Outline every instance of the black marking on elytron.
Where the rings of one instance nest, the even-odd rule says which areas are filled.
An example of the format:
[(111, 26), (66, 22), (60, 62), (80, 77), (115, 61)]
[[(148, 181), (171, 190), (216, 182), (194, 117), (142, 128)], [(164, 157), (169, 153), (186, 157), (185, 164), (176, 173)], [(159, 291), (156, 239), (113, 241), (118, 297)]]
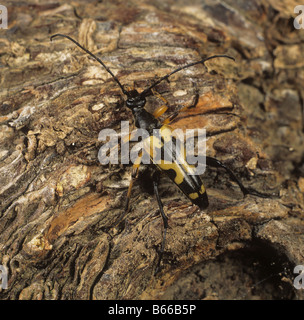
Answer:
[[(207, 208), (209, 204), (208, 197), (206, 191), (202, 192), (201, 191), (202, 186), (204, 188), (203, 184), (201, 180), (198, 176), (184, 175), (184, 179), (181, 183), (177, 184), (175, 180), (177, 174), (175, 170), (171, 169), (164, 171), (167, 175), (177, 186), (185, 195), (188, 199), (190, 199), (192, 203), (196, 205), (202, 210)], [(194, 194), (192, 193), (198, 193), (198, 197), (196, 199), (192, 199), (190, 198), (190, 194)]]
[[(167, 159), (168, 161), (172, 160), (172, 165), (167, 165), (160, 163), (155, 163), (157, 167), (165, 173), (176, 185), (187, 197), (193, 204), (198, 205), (201, 209), (205, 209), (208, 205), (208, 198), (203, 183), (201, 179), (198, 175), (190, 175), (186, 169), (188, 165), (185, 158), (184, 160), (184, 164), (178, 162), (179, 157), (176, 150), (177, 144), (177, 139), (171, 134), (171, 142), (166, 142), (161, 134), (160, 138), (161, 144), (161, 148), (154, 148), (154, 152), (153, 156), (157, 158), (154, 159)], [(153, 158), (150, 159), (153, 161)]]

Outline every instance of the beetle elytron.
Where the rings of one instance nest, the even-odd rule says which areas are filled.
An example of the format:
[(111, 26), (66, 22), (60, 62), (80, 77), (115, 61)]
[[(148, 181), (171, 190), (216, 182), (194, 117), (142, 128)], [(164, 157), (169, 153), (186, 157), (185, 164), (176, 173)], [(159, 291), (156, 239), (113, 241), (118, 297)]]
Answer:
[[(146, 96), (153, 94), (153, 88), (163, 81), (168, 79), (172, 75), (179, 71), (198, 64), (203, 64), (207, 61), (216, 58), (226, 58), (234, 60), (234, 58), (227, 55), (214, 55), (203, 59), (180, 67), (162, 77), (156, 81), (146, 89), (140, 93), (136, 89), (126, 90), (117, 78), (105, 64), (100, 59), (69, 36), (62, 34), (56, 34), (51, 37), (51, 40), (56, 37), (63, 37), (68, 39), (99, 62), (112, 77), (116, 82), (126, 97), (126, 106), (132, 111), (135, 122), (135, 126), (146, 130), (152, 135), (153, 129), (160, 129), (161, 135), (161, 141), (159, 141), (159, 152), (164, 153), (164, 139), (168, 138), (168, 134), (170, 127), (167, 125), (177, 116), (177, 112), (161, 122), (158, 118), (167, 110), (166, 106), (161, 106), (152, 114), (145, 110)], [(166, 174), (189, 199), (193, 204), (197, 205), (200, 209), (204, 209), (208, 207), (208, 197), (203, 183), (198, 175), (189, 175), (191, 168), (185, 160), (182, 165), (174, 158), (170, 166), (166, 165), (162, 162), (155, 165)], [(162, 202), (159, 195), (158, 186), (158, 179), (159, 175), (155, 174), (153, 180), (153, 186), (156, 197), (158, 203), (164, 226), (163, 236), (159, 258), (155, 273), (158, 272), (162, 255), (164, 250), (167, 229), (168, 227), (168, 219), (164, 212)], [(244, 195), (251, 194), (261, 197), (269, 197), (251, 189), (245, 188), (231, 170), (218, 160), (214, 158), (206, 156), (206, 165), (224, 168), (230, 176), (239, 186)], [(131, 181), (128, 189), (125, 210), (124, 214), (120, 217), (119, 221), (121, 221), (122, 217), (128, 212), (132, 186), (135, 178), (137, 177), (142, 155), (141, 153), (133, 165)], [(197, 94), (194, 104), (186, 108), (194, 107), (199, 99)], [(150, 149), (151, 160), (153, 161), (152, 150)], [(171, 137), (173, 141), (175, 137)]]

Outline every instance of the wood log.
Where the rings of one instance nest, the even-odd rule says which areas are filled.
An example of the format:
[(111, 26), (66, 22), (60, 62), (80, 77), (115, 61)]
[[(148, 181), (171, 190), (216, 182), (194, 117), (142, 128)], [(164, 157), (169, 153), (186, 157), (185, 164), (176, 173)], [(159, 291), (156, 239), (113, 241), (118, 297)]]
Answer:
[[(8, 29), (0, 30), (1, 87), (0, 94), (0, 159), (0, 263), (8, 269), (8, 288), (0, 290), (0, 299), (302, 299), (302, 292), (294, 287), (294, 266), (303, 264), (304, 153), (303, 116), (303, 32), (293, 27), (295, 1), (290, 0), (272, 1), (164, 1), (132, 1), (55, 2), (39, 1), (32, 4), (17, 1), (8, 4)], [(214, 54), (228, 54), (237, 60), (218, 59), (179, 72), (157, 86), (157, 90), (169, 103), (169, 114), (192, 102), (197, 90), (200, 98), (196, 107), (180, 114), (173, 124), (173, 129), (205, 128), (207, 132), (207, 155), (215, 157), (233, 170), (246, 186), (274, 197), (262, 198), (251, 195), (243, 196), (239, 188), (223, 170), (208, 168), (203, 176), (210, 202), (209, 208), (201, 212), (165, 176), (161, 177), (160, 191), (169, 226), (160, 272), (154, 275), (162, 239), (163, 224), (153, 192), (149, 166), (143, 166), (133, 189), (129, 213), (122, 227), (115, 225), (123, 211), (132, 165), (101, 165), (98, 160), (98, 152), (103, 143), (97, 139), (102, 129), (113, 129), (119, 132), (121, 121), (134, 122), (131, 112), (124, 106), (125, 98), (112, 77), (95, 61), (66, 39), (49, 39), (54, 33), (63, 33), (72, 37), (101, 58), (124, 86), (142, 91), (162, 76), (180, 66)], [(147, 111), (152, 112), (164, 103), (156, 95), (147, 98)]]

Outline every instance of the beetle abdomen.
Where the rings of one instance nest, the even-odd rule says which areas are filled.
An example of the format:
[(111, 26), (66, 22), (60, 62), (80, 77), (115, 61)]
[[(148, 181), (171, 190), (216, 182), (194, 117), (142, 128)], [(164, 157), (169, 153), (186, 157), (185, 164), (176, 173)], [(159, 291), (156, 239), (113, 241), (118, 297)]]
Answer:
[[(160, 128), (160, 136), (151, 136), (144, 141), (145, 149), (149, 154), (152, 161), (157, 167), (165, 172), (168, 176), (187, 197), (196, 205), (203, 209), (208, 206), (208, 197), (204, 186), (199, 176), (194, 174), (194, 166), (187, 163), (184, 145), (180, 146), (179, 152), (177, 152), (176, 138), (172, 135), (172, 131), (170, 127), (165, 125)], [(147, 142), (149, 139), (149, 145)]]

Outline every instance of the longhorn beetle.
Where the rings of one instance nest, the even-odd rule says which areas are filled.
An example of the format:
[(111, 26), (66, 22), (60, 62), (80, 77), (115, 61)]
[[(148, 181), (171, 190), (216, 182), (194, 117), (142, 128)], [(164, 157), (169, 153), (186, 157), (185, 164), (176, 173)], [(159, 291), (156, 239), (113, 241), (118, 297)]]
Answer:
[[(51, 36), (51, 40), (56, 37), (64, 37), (71, 41), (101, 64), (112, 77), (118, 85), (126, 97), (125, 104), (132, 112), (135, 122), (135, 127), (147, 130), (151, 136), (154, 129), (160, 129), (159, 153), (164, 154), (164, 140), (170, 138), (174, 140), (174, 136), (170, 136), (171, 128), (168, 124), (179, 114), (175, 113), (167, 118), (162, 123), (158, 118), (167, 110), (167, 106), (161, 106), (152, 114), (145, 109), (146, 99), (147, 96), (153, 94), (153, 88), (163, 81), (167, 79), (172, 75), (184, 69), (200, 64), (204, 64), (206, 61), (217, 58), (227, 58), (236, 61), (233, 57), (224, 54), (211, 56), (188, 64), (180, 67), (162, 77), (140, 93), (136, 89), (128, 90), (122, 85), (118, 79), (112, 72), (98, 57), (78, 43), (78, 42), (69, 36), (62, 34), (56, 34)], [(198, 175), (191, 175), (191, 167), (185, 159), (182, 163), (173, 158), (170, 167), (162, 161), (159, 163), (154, 163), (161, 171), (165, 172), (168, 176), (187, 197), (194, 204), (198, 206), (201, 210), (207, 208), (209, 204), (206, 191), (201, 179)], [(158, 186), (158, 181), (159, 175), (153, 175), (153, 188), (158, 204), (164, 227), (163, 236), (159, 257), (155, 273), (158, 272), (165, 244), (166, 235), (168, 227), (168, 219), (164, 212), (163, 205), (159, 195)], [(230, 169), (218, 160), (214, 158), (206, 156), (206, 165), (225, 169), (229, 175), (239, 186), (244, 195), (250, 194), (261, 197), (269, 197), (269, 195), (262, 194), (250, 188), (245, 188), (241, 182)], [(133, 183), (138, 174), (142, 153), (141, 153), (133, 165), (130, 184), (128, 190), (124, 214), (120, 217), (119, 222), (129, 210), (129, 204)], [(193, 105), (182, 109), (194, 107), (198, 101), (198, 93)], [(153, 163), (152, 151), (150, 148), (150, 156)]]

